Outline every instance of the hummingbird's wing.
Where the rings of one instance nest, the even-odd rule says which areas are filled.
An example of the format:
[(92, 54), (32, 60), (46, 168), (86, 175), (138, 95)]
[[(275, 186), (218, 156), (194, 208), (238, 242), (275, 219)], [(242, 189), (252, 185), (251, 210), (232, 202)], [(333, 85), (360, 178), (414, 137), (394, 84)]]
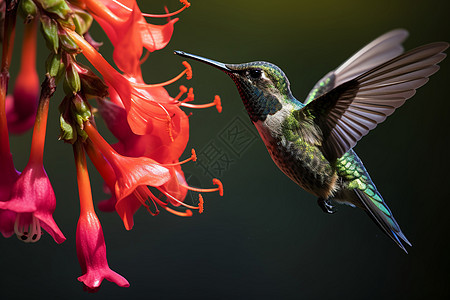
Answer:
[(419, 47), (386, 62), (362, 74), (355, 78), (340, 85), (319, 97), (298, 111), (297, 114), (303, 114), (302, 118), (310, 118), (321, 129), (323, 137), (321, 149), (327, 160), (334, 161), (356, 145), (357, 141), (382, 122), (408, 99), (415, 94), (415, 90), (426, 83), (429, 77), (439, 69), (438, 63), (447, 56), (443, 51), (449, 47), (448, 43), (438, 42)]
[(347, 81), (351, 80), (373, 68), (403, 53), (404, 50), (401, 44), (408, 37), (408, 31), (401, 29), (397, 29), (386, 33), (376, 39), (357, 52), (336, 69), (337, 70), (332, 71), (319, 80), (308, 95), (304, 103), (305, 105), (343, 83)]

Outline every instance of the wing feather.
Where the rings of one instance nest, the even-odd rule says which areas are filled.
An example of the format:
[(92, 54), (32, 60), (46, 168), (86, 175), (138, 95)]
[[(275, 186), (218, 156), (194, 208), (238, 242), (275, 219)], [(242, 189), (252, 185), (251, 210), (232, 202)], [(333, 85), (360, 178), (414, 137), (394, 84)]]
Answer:
[(357, 142), (378, 124), (382, 122), (407, 100), (415, 94), (415, 90), (425, 84), (430, 76), (439, 70), (438, 63), (446, 57), (444, 52), (448, 47), (448, 43), (438, 42), (419, 47), (392, 59), (351, 80), (344, 83), (306, 105), (302, 110), (308, 111), (308, 115), (314, 116), (314, 122), (322, 129), (323, 138), (322, 145), (325, 156), (333, 161), (355, 146)]
[(304, 103), (305, 105), (343, 83), (353, 79), (362, 74), (401, 54), (404, 50), (401, 44), (408, 37), (408, 32), (403, 29), (397, 29), (386, 33), (376, 39), (364, 47), (353, 55), (335, 70), (329, 73), (319, 80), (308, 95)]

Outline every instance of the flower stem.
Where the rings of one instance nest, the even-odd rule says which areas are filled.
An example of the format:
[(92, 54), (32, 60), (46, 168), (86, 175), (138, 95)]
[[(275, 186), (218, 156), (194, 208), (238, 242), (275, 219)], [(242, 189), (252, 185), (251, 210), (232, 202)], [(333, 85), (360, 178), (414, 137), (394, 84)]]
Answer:
[(108, 144), (89, 121), (88, 121), (84, 123), (84, 131), (88, 134), (89, 138), (92, 142), (106, 159), (109, 162), (113, 162), (115, 161), (117, 152)]
[(73, 147), (74, 154), (76, 167), (78, 188), (79, 192), (80, 206), (80, 214), (83, 214), (89, 211), (94, 211), (90, 182), (87, 168), (86, 159), (85, 153), (81, 142), (79, 138), (74, 144)]
[(68, 34), (75, 42), (82, 51), (83, 54), (93, 66), (97, 69), (107, 82), (115, 82), (116, 76), (120, 75), (103, 57), (100, 53), (81, 36), (76, 33), (76, 32), (66, 28), (66, 31)]
[(7, 73), (9, 78), (9, 70), (13, 49), (14, 40), (15, 34), (15, 30), (17, 7), (18, 1), (14, 0), (6, 0), (6, 11), (4, 23), (3, 51), (2, 58), (1, 71), (2, 75)]
[(36, 66), (36, 57), (37, 25), (37, 21), (33, 19), (33, 21), (25, 25), (24, 32), (24, 36), (22, 48), (21, 59), (21, 68), (20, 72), (35, 72)]
[(5, 102), (8, 88), (9, 76), (9, 69), (11, 61), (15, 32), (17, 5), (16, 1), (8, 0), (6, 3), (6, 9), (5, 13), (3, 41), (2, 56), (0, 75), (0, 168), (4, 170), (3, 168), (9, 168), (13, 167), (12, 156), (10, 152), (10, 147), (7, 123), (5, 108)]
[(43, 157), (45, 140), (47, 121), (49, 105), (49, 101), (56, 89), (55, 78), (47, 75), (44, 81), (41, 86), (41, 92), (35, 123), (34, 125), (32, 141), (30, 157), (29, 161), (37, 163), (43, 163)]

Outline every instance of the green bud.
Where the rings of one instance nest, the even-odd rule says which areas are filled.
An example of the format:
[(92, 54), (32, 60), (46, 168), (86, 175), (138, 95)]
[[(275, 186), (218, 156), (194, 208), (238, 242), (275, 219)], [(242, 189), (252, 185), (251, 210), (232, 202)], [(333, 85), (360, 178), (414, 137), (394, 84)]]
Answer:
[(28, 23), (32, 20), (33, 20), (37, 13), (37, 7), (33, 0), (21, 0), (18, 9), (18, 13), (24, 18), (26, 23)]
[(58, 27), (57, 22), (47, 16), (43, 15), (42, 15), (40, 19), (41, 21), (41, 29), (47, 45), (47, 47), (55, 53), (58, 53), (59, 43), (58, 31)]
[(64, 79), (63, 88), (67, 96), (68, 95), (74, 94), (78, 92), (79, 92), (81, 88), (81, 84), (79, 75), (77, 70), (76, 70), (71, 64), (67, 66)]
[(80, 10), (76, 10), (74, 15), (73, 16), (73, 21), (75, 25), (75, 31), (80, 35), (84, 35), (89, 29), (90, 28), (93, 21), (93, 17), (89, 14), (84, 11)]
[(67, 142), (72, 144), (76, 141), (77, 137), (77, 132), (70, 123), (66, 121), (63, 114), (60, 114), (60, 133), (59, 140), (63, 140)]
[(64, 64), (61, 59), (61, 55), (59, 54), (50, 53), (50, 54), (46, 61), (46, 71), (49, 75), (58, 79), (61, 77), (64, 71)]
[(65, 32), (60, 34), (59, 35), (60, 46), (68, 53), (71, 54), (73, 54), (81, 52), (74, 40)]
[(77, 119), (77, 123), (81, 126), (82, 126), (84, 122), (88, 120), (91, 116), (92, 115), (90, 109), (89, 104), (88, 106), (85, 97), (80, 95), (81, 94), (76, 94), (73, 98), (74, 110), (75, 116)]
[(79, 71), (79, 74), (81, 82), (82, 90), (85, 95), (90, 95), (98, 97), (103, 98), (108, 96), (108, 88), (102, 79), (101, 79), (93, 72), (86, 66), (85, 66), (77, 62), (78, 69), (83, 71)]
[(67, 19), (71, 10), (67, 4), (65, 0), (35, 0), (40, 3), (43, 9), (48, 12), (51, 13), (55, 14), (62, 19)]
[(82, 141), (85, 141), (88, 137), (87, 133), (79, 127), (76, 128), (77, 130), (78, 137), (82, 139)]

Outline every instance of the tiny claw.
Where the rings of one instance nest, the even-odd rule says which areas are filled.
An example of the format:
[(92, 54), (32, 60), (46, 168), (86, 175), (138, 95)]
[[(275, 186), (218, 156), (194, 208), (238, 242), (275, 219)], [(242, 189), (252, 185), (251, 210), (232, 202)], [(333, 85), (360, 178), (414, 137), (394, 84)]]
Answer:
[(324, 212), (329, 214), (333, 214), (338, 210), (336, 210), (334, 205), (331, 202), (330, 198), (326, 199), (320, 198), (318, 198), (317, 202), (319, 206), (323, 211)]

